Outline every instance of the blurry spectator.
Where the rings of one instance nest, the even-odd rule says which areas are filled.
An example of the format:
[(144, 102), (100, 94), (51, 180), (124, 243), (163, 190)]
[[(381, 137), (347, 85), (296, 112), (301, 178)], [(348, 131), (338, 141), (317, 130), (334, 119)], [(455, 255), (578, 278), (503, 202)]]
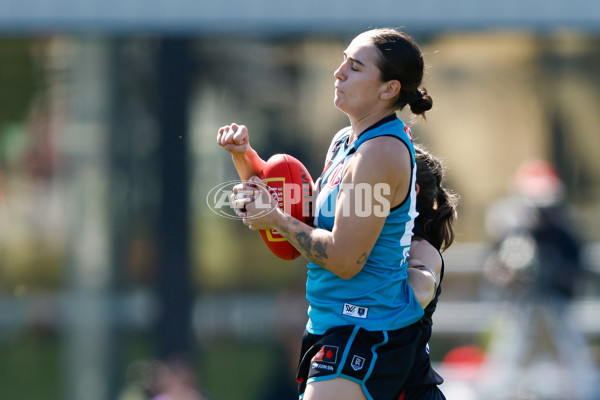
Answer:
[(498, 201), (490, 208), (486, 222), (486, 230), (495, 244), (495, 250), (486, 264), (486, 276), (491, 282), (505, 286), (514, 292), (529, 296), (542, 296), (557, 300), (569, 300), (574, 296), (584, 270), (581, 260), (581, 250), (580, 241), (575, 235), (567, 215), (564, 199), (564, 187), (553, 166), (545, 161), (526, 162), (518, 169), (513, 182), (514, 194)]
[[(508, 317), (494, 333), (490, 346), (490, 363), (494, 363), (495, 372), (486, 375), (495, 379), (494, 387), (513, 390), (536, 382), (523, 382), (523, 370), (536, 360), (547, 359), (547, 350), (538, 345), (546, 339), (550, 339), (560, 360), (555, 364), (557, 368), (569, 368), (561, 389), (573, 399), (597, 399), (595, 384), (598, 372), (584, 338), (570, 318), (569, 302), (577, 295), (578, 286), (581, 282), (586, 269), (582, 266), (581, 245), (566, 213), (565, 192), (564, 186), (553, 166), (545, 161), (526, 162), (518, 169), (513, 181), (513, 194), (496, 202), (490, 209), (486, 221), (486, 229), (495, 246), (485, 265), (485, 275), (488, 280), (500, 288), (510, 301)], [(509, 397), (519, 393), (507, 393)]]

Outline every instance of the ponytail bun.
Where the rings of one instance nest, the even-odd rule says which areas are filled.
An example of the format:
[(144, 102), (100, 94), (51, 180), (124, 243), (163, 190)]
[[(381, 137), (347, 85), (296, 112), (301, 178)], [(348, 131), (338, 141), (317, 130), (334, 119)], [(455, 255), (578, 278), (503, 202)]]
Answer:
[(428, 94), (426, 88), (417, 88), (413, 96), (408, 101), (412, 114), (421, 115), (424, 117), (424, 113), (432, 108), (433, 103), (432, 99)]

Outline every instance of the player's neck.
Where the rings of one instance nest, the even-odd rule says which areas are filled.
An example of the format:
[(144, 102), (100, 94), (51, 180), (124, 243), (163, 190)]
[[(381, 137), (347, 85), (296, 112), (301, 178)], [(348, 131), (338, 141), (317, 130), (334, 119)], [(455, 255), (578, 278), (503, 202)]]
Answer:
[(349, 116), (352, 131), (349, 138), (349, 143), (353, 143), (360, 135), (372, 126), (376, 124), (383, 119), (393, 114), (388, 110), (384, 110), (380, 112), (374, 112), (359, 118), (354, 119)]

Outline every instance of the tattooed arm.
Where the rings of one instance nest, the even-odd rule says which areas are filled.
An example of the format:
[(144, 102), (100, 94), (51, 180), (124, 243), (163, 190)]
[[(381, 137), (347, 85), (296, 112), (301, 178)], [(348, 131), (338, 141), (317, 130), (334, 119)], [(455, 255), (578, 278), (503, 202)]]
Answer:
[[(280, 233), (310, 261), (345, 279), (350, 279), (362, 269), (382, 229), (390, 208), (399, 204), (404, 200), (410, 187), (411, 166), (409, 153), (405, 146), (395, 138), (381, 137), (369, 141), (362, 145), (350, 161), (345, 170), (336, 204), (334, 225), (332, 231), (309, 226), (299, 221), (277, 208), (266, 190), (260, 190), (261, 202), (272, 203), (273, 212), (266, 213), (251, 200), (246, 205), (246, 212), (238, 215), (245, 217), (243, 222), (253, 230), (266, 229), (275, 229)], [(356, 184), (360, 184), (371, 189), (384, 182), (390, 190), (381, 194), (387, 203), (387, 213), (375, 212), (375, 207), (382, 205), (374, 201), (370, 202), (372, 209), (365, 210), (367, 202), (357, 196)]]
[(282, 212), (282, 221), (277, 228), (278, 232), (283, 236), (308, 260), (334, 273), (342, 278), (347, 279), (351, 278), (362, 269), (368, 257), (366, 251), (356, 258), (352, 258), (352, 255), (344, 258), (344, 253), (349, 254), (345, 246), (335, 246), (334, 236), (332, 232), (322, 229), (309, 226)]
[(286, 216), (286, 221), (280, 226), (278, 231), (295, 247), (299, 250), (304, 257), (318, 265), (326, 267), (329, 258), (328, 249), (328, 231), (311, 227), (289, 216)]

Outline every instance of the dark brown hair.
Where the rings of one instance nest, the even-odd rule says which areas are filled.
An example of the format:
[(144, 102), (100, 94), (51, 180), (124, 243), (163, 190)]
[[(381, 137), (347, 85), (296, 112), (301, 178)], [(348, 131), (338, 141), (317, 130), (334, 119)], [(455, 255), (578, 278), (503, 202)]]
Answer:
[(455, 235), (454, 236), (453, 224), (457, 216), (458, 195), (443, 186), (444, 168), (441, 161), (428, 152), (421, 146), (415, 144), (415, 155), (417, 167), (417, 183), (419, 186), (419, 191), (417, 195), (417, 203), (416, 207), (419, 214), (415, 221), (420, 224), (427, 235), (432, 245), (441, 251), (445, 250), (453, 243)]
[(391, 28), (381, 28), (368, 31), (381, 56), (378, 61), (382, 81), (398, 80), (402, 86), (395, 103), (396, 109), (401, 110), (408, 104), (413, 113), (424, 117), (424, 113), (432, 108), (432, 98), (427, 94), (427, 90), (423, 87), (419, 87), (421, 83), (424, 71), (424, 62), (422, 54), (415, 41), (407, 34)]

